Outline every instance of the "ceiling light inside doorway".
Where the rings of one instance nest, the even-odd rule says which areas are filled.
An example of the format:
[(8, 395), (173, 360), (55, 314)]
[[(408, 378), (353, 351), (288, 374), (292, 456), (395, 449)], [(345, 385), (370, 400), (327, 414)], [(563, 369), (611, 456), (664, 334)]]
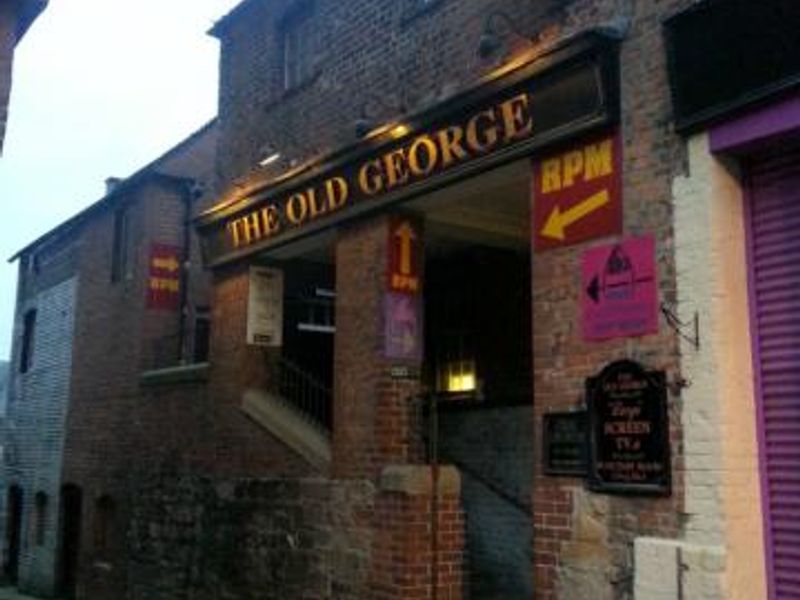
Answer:
[(475, 364), (474, 360), (458, 360), (446, 364), (440, 377), (440, 386), (446, 393), (461, 393), (474, 392), (477, 388), (477, 380)]

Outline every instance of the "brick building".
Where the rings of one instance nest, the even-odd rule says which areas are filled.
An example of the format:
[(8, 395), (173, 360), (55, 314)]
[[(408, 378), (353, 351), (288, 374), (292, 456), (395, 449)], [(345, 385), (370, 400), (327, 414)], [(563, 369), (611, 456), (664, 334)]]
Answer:
[[(430, 461), (432, 430), (439, 461), (455, 466), (464, 527), (463, 581), (440, 593), (509, 598), (737, 597), (786, 597), (792, 576), (793, 453), (788, 426), (757, 425), (761, 409), (751, 381), (750, 329), (748, 271), (741, 191), (747, 185), (725, 156), (751, 146), (749, 137), (709, 151), (701, 130), (771, 99), (789, 105), (770, 121), (785, 145), (795, 131), (792, 90), (797, 82), (796, 7), (778, 0), (751, 10), (739, 0), (647, 2), (447, 2), (258, 2), (243, 2), (211, 31), (222, 41), (217, 204), (197, 221), (208, 264), (214, 273), (214, 330), (211, 347), (213, 376), (226, 380), (226, 393), (268, 427), (285, 405), (308, 409), (285, 384), (283, 361), (300, 364), (332, 389), (332, 416), (311, 404), (312, 417), (331, 425), (330, 474), (337, 480), (372, 481), (376, 486), (376, 534), (366, 586), (376, 598), (424, 597), (459, 568), (437, 553), (436, 518), (420, 540), (429, 556), (391, 560), (382, 544), (388, 525), (416, 510), (436, 511), (432, 497), (410, 481), (435, 477)], [(280, 328), (280, 292), (306, 278), (307, 304), (333, 297), (332, 342), (299, 335), (303, 322), (291, 321), (288, 290)], [(795, 330), (787, 313), (773, 369), (784, 369)], [(794, 420), (789, 379), (773, 410)], [(791, 183), (792, 154), (756, 173), (781, 172)], [(436, 428), (418, 398), (439, 397)], [(773, 495), (773, 516), (764, 526), (761, 494)], [(727, 52), (735, 56), (724, 75), (714, 72)], [(697, 18), (681, 38), (673, 28)], [(681, 91), (681, 81), (695, 80), (695, 88)], [(763, 52), (744, 60), (748, 47)], [(717, 203), (739, 201), (734, 211)]]
[[(402, 0), (245, 0), (211, 29), (222, 45), (213, 192), (194, 221), (210, 280), (203, 302), (212, 315), (207, 365), (164, 369), (156, 348), (177, 326), (174, 313), (147, 312), (142, 278), (130, 278), (140, 310), (121, 304), (97, 268), (75, 306), (73, 374), (61, 484), (81, 485), (83, 548), (77, 571), (79, 597), (93, 598), (288, 598), (789, 598), (796, 594), (796, 355), (794, 203), (797, 193), (797, 9), (790, 1), (688, 0), (625, 2), (614, 0)], [(112, 248), (112, 212), (88, 249)], [(17, 365), (25, 345), (26, 295), (21, 291)], [(122, 345), (112, 336), (95, 339), (97, 328), (149, 342)], [(148, 232), (177, 222), (160, 209)], [(125, 535), (103, 527), (110, 512)], [(35, 526), (36, 498), (23, 500)]]
[(33, 22), (45, 8), (48, 0), (10, 0), (0, 5), (0, 154), (2, 154), (3, 143), (8, 114), (8, 105), (11, 89), (14, 51), (17, 45)]
[[(105, 197), (27, 246), (12, 258), (20, 264), (6, 422), (4, 429), (6, 522), (3, 549), (4, 575), (25, 591), (47, 596), (57, 593), (73, 594), (77, 588), (94, 598), (93, 585), (118, 595), (124, 571), (122, 557), (130, 472), (161, 460), (201, 432), (167, 436), (161, 424), (165, 411), (185, 409), (185, 398), (203, 394), (207, 347), (208, 293), (189, 219), (208, 202), (204, 188), (212, 173), (216, 131), (214, 121), (127, 179), (109, 178)], [(186, 374), (177, 393), (158, 378), (181, 364)], [(143, 388), (143, 374), (151, 375)]]

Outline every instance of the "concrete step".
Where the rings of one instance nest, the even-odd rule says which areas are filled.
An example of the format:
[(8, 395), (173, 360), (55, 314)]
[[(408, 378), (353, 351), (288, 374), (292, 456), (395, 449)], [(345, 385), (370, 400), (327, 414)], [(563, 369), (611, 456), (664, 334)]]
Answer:
[(289, 402), (276, 394), (264, 390), (250, 389), (243, 395), (241, 410), (256, 423), (264, 428), (322, 472), (326, 473), (330, 470), (331, 456), (331, 447), (329, 435), (322, 427), (308, 420)]

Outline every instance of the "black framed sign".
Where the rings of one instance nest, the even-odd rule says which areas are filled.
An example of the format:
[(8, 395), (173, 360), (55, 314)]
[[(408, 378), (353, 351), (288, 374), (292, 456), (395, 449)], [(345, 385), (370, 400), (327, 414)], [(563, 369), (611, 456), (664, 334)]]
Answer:
[(543, 415), (543, 448), (544, 472), (549, 475), (585, 476), (587, 472), (587, 453), (588, 449), (587, 412), (581, 411), (551, 413)]
[(661, 371), (647, 371), (635, 361), (622, 360), (610, 364), (597, 376), (586, 380), (589, 424), (589, 453), (588, 486), (592, 490), (613, 493), (650, 494), (668, 495), (671, 490), (671, 471), (668, 416), (665, 373)]

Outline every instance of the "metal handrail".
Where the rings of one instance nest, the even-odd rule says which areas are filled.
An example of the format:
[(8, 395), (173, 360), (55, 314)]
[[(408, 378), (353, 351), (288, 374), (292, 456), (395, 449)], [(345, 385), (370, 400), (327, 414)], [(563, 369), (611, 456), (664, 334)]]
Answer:
[(320, 426), (328, 432), (332, 429), (331, 390), (299, 365), (291, 360), (281, 356), (278, 362), (279, 370), (279, 392), (282, 397), (293, 406), (308, 420)]

